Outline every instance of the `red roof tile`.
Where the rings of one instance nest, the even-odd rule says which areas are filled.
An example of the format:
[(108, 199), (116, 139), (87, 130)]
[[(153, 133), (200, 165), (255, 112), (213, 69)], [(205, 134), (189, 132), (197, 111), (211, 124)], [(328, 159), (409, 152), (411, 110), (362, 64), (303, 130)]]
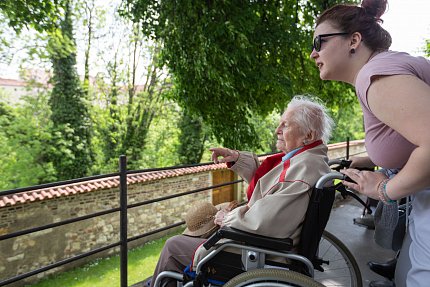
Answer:
[[(102, 179), (98, 179), (69, 185), (36, 190), (0, 197), (0, 207), (13, 206), (19, 203), (23, 203), (31, 201), (48, 199), (50, 198), (70, 195), (79, 193), (83, 193), (98, 190), (114, 188), (119, 186), (119, 182), (118, 178), (106, 178)], [(128, 175), (128, 184), (134, 184), (143, 182), (147, 182), (163, 178), (174, 177), (209, 170), (213, 170), (226, 168), (225, 164), (214, 164), (207, 166), (202, 166), (190, 169), (191, 168), (180, 168), (173, 170), (146, 172), (139, 174), (134, 174)]]

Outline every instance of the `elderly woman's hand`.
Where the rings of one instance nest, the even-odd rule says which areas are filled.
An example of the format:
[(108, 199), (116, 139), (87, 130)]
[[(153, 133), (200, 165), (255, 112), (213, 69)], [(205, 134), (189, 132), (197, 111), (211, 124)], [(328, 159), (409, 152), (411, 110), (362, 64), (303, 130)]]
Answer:
[(356, 169), (350, 168), (339, 171), (352, 179), (356, 183), (345, 181), (342, 183), (349, 188), (353, 189), (371, 198), (379, 200), (378, 189), (379, 185), (383, 180), (388, 178), (384, 174), (380, 172), (364, 171), (360, 171)]
[(223, 221), (225, 216), (228, 212), (226, 210), (222, 209), (218, 211), (215, 216), (214, 221), (215, 224), (221, 226), (222, 228), (223, 224)]
[[(212, 153), (211, 159), (216, 163), (234, 162), (237, 161), (237, 160), (239, 156), (239, 152), (235, 150), (233, 150), (226, 148), (211, 148), (209, 149)], [(220, 159), (217, 158), (221, 156), (221, 157), (224, 157)]]

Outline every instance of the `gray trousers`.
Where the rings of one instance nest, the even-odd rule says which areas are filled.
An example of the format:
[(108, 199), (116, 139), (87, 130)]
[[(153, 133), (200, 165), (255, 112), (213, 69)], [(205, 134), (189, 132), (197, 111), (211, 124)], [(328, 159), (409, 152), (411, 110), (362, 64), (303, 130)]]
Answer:
[[(150, 287), (153, 287), (155, 282), (156, 277), (163, 271), (174, 271), (182, 273), (185, 267), (190, 264), (195, 251), (206, 239), (199, 238), (195, 237), (191, 237), (183, 235), (177, 235), (168, 239), (165, 244), (162, 250), (155, 270), (152, 279)], [(176, 281), (173, 281), (164, 283), (163, 281), (163, 286), (176, 287)]]
[(412, 209), (411, 214), (409, 217), (409, 229), (402, 246), (398, 261), (396, 268), (395, 278), (396, 286), (401, 287), (405, 286), (410, 287), (425, 287), (430, 286), (430, 200), (430, 189), (426, 189), (415, 194), (412, 204)]

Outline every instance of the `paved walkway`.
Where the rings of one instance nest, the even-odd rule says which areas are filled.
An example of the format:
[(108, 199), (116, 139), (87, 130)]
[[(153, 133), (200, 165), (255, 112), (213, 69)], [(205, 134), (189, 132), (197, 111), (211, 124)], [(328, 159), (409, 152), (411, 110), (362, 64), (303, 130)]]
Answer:
[(378, 275), (369, 269), (367, 265), (368, 261), (384, 262), (395, 257), (395, 252), (380, 247), (374, 242), (373, 238), (374, 230), (369, 230), (363, 227), (359, 226), (353, 224), (353, 218), (358, 217), (362, 214), (362, 208), (352, 197), (345, 200), (340, 202), (337, 207), (333, 209), (327, 228), (327, 230), (334, 234), (337, 237), (348, 247), (355, 257), (360, 267), (363, 280), (363, 286), (367, 287), (370, 281), (375, 280), (384, 280), (384, 278)]

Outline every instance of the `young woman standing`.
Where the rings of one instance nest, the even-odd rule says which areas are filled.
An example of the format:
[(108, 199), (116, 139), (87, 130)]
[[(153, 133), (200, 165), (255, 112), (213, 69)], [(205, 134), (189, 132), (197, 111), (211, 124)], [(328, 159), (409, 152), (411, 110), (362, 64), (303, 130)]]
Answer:
[(406, 53), (389, 51), (391, 35), (380, 26), (381, 18), (387, 7), (387, 0), (363, 0), (361, 6), (351, 5), (337, 5), (325, 11), (318, 17), (314, 34), (313, 50), (310, 56), (316, 63), (322, 80), (334, 80), (353, 84), (363, 112), (366, 135), (366, 147), (371, 160), (377, 165), (389, 169), (400, 169), (400, 173), (389, 179), (382, 173), (360, 171), (353, 169), (343, 171), (358, 184), (344, 183), (350, 187), (372, 198), (380, 200), (387, 204), (410, 195), (413, 199), (409, 230), (403, 245), (396, 272), (396, 286), (409, 286), (427, 286), (430, 281), (430, 108), (430, 61), (422, 57), (413, 57)]

